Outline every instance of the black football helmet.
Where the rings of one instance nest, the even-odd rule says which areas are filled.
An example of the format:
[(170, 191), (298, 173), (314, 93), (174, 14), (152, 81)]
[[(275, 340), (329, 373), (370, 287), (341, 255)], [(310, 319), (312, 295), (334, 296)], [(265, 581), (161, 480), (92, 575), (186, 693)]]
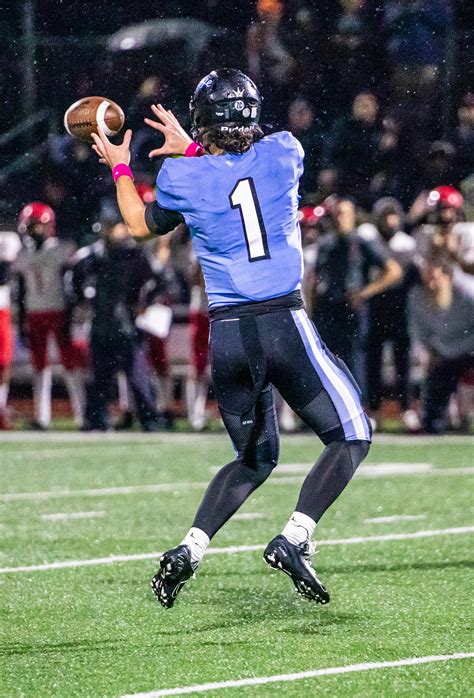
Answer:
[(239, 70), (226, 68), (213, 71), (203, 78), (199, 83), (190, 101), (191, 132), (194, 139), (198, 138), (200, 129), (215, 125), (221, 126), (223, 130), (244, 130), (259, 123), (261, 108), (261, 99), (258, 89), (252, 80)]

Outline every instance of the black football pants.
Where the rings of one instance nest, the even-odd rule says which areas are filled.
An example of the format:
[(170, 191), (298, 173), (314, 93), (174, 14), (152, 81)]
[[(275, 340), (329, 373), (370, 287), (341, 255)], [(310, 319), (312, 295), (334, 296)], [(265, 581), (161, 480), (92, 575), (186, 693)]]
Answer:
[(264, 482), (279, 461), (279, 436), (272, 391), (273, 384), (291, 407), (327, 446), (304, 482), (296, 509), (317, 521), (345, 487), (368, 451), (371, 435), (369, 424), (360, 402), (360, 393), (347, 367), (327, 350), (304, 310), (287, 309), (247, 317), (213, 320), (211, 324), (210, 348), (213, 383), (223, 421), (234, 445), (235, 459), (220, 470), (210, 484), (192, 525), (204, 530), (210, 539), (257, 487)]

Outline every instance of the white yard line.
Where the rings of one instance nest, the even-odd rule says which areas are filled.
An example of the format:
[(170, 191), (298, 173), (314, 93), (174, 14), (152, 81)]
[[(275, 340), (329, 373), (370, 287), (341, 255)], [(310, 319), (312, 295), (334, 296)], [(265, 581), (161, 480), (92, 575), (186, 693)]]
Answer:
[[(61, 459), (75, 457), (81, 457), (94, 456), (97, 444), (91, 443), (83, 447), (61, 447), (50, 449), (30, 449), (32, 448), (17, 450), (8, 453), (0, 449), (0, 455), (5, 457), (1, 460), (6, 464), (9, 461), (40, 459), (48, 460)], [(107, 457), (108, 456), (121, 454), (124, 451), (126, 455), (130, 455), (130, 445), (125, 444), (105, 443)]]
[[(408, 540), (474, 533), (474, 525), (454, 528), (424, 530), (408, 533), (396, 533), (372, 536), (363, 536), (341, 539), (328, 539), (318, 541), (318, 547), (327, 546), (336, 546), (353, 545), (366, 543)], [(91, 559), (73, 560), (60, 561), (36, 565), (21, 566), (0, 568), (0, 574), (27, 572), (44, 571), (55, 569), (72, 568), (110, 564), (159, 558), (162, 553), (157, 552), (123, 555), (112, 555), (108, 557)], [(265, 548), (265, 544), (209, 548), (206, 555), (217, 554), (235, 554), (259, 551)]]
[[(431, 472), (434, 468), (431, 463), (409, 462), (381, 462), (379, 463), (369, 463), (360, 465), (356, 472), (357, 477), (383, 477), (393, 475), (397, 475), (425, 473)], [(312, 467), (314, 463), (287, 463), (279, 464), (275, 470), (275, 474), (297, 474), (306, 475)], [(218, 466), (210, 466), (208, 471), (212, 474), (216, 473), (221, 468)]]
[(401, 659), (392, 661), (370, 662), (311, 670), (303, 672), (248, 678), (166, 689), (162, 689), (125, 695), (121, 698), (159, 698), (165, 696), (180, 695), (205, 692), (229, 688), (236, 688), (269, 684), (289, 682), (326, 676), (337, 675), (383, 669), (387, 669), (450, 661), (473, 658), (474, 652), (460, 652), (449, 655), (434, 655)]
[[(143, 485), (136, 485), (75, 490), (62, 489), (33, 492), (16, 492), (0, 494), (0, 501), (39, 500), (78, 497), (100, 497), (120, 495), (128, 495), (163, 492), (171, 492), (181, 489), (200, 489), (207, 488), (209, 482), (190, 482), (182, 481), (178, 482)], [(369, 464), (360, 466), (356, 473), (356, 477), (360, 479), (370, 479), (380, 477), (415, 476), (419, 475), (438, 476), (458, 476), (474, 474), (474, 467), (444, 468), (426, 468), (426, 464), (405, 464), (410, 467), (397, 467), (383, 468), (381, 464), (376, 465)], [(297, 465), (305, 469), (300, 475), (278, 476), (280, 465), (275, 472), (275, 475), (267, 480), (264, 486), (279, 486), (301, 482), (304, 475), (310, 468), (312, 464), (286, 464), (292, 466)]]
[(48, 514), (44, 514), (39, 517), (43, 520), (50, 521), (62, 521), (84, 519), (93, 519), (103, 517), (105, 516), (105, 511), (85, 511), (87, 512), (56, 513)]
[(365, 518), (363, 521), (370, 524), (375, 523), (390, 523), (404, 521), (411, 521), (422, 520), (427, 518), (427, 514), (421, 514), (417, 515), (396, 515), (384, 516), (369, 518)]
[[(36, 444), (47, 443), (95, 443), (99, 442), (103, 445), (134, 442), (138, 444), (177, 443), (186, 443), (193, 444), (205, 441), (229, 441), (224, 431), (213, 433), (207, 432), (203, 434), (187, 433), (167, 433), (145, 434), (138, 432), (126, 433), (111, 433), (95, 432), (90, 433), (70, 432), (53, 432), (43, 433), (23, 431), (2, 432), (2, 443), (32, 443)], [(474, 445), (474, 437), (467, 435), (420, 436), (412, 435), (382, 434), (374, 434), (374, 443), (393, 445), (436, 445), (440, 444), (465, 445)], [(293, 435), (284, 435), (284, 439), (290, 443), (318, 443), (316, 437), (311, 435), (295, 434)]]
[(123, 442), (125, 444), (135, 443), (139, 445), (167, 443), (171, 444), (176, 443), (183, 444), (187, 443), (194, 444), (206, 440), (215, 442), (220, 439), (228, 439), (223, 431), (212, 433), (207, 432), (203, 434), (189, 433), (172, 433), (162, 432), (152, 433), (132, 432), (128, 433), (120, 432), (95, 432), (85, 433), (73, 431), (69, 432), (50, 431), (45, 433), (24, 431), (2, 432), (2, 443), (32, 443), (36, 444), (49, 443), (61, 443), (99, 444), (106, 446)]
[(0, 501), (32, 500), (39, 499), (37, 500), (77, 497), (95, 497), (136, 494), (159, 492), (172, 492), (180, 488), (191, 489), (201, 489), (207, 487), (209, 483), (183, 482), (177, 482), (173, 483), (164, 483), (148, 485), (128, 486), (119, 487), (97, 488), (78, 490), (54, 490), (39, 492), (13, 493), (0, 494)]
[(246, 512), (242, 513), (237, 513), (232, 516), (232, 521), (239, 520), (255, 520), (264, 518), (264, 514), (263, 513), (255, 512)]

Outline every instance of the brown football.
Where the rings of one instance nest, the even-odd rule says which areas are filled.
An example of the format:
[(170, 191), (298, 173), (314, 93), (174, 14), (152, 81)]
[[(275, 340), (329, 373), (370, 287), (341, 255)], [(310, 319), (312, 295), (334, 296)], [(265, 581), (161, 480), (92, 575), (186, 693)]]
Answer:
[(98, 133), (97, 126), (101, 125), (106, 135), (110, 137), (116, 135), (124, 125), (125, 117), (124, 113), (120, 106), (111, 100), (104, 97), (96, 96), (91, 96), (80, 99), (70, 106), (66, 112), (64, 118), (64, 125), (68, 133), (72, 136), (80, 140), (88, 142), (93, 142), (91, 134)]

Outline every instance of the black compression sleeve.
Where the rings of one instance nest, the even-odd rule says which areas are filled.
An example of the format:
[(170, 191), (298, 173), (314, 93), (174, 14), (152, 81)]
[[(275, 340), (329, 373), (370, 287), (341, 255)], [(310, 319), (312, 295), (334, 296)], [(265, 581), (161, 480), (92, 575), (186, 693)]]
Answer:
[(179, 224), (184, 222), (184, 218), (180, 213), (166, 209), (161, 208), (156, 201), (147, 205), (145, 211), (145, 222), (151, 233), (158, 235), (162, 235), (167, 233), (174, 229)]

